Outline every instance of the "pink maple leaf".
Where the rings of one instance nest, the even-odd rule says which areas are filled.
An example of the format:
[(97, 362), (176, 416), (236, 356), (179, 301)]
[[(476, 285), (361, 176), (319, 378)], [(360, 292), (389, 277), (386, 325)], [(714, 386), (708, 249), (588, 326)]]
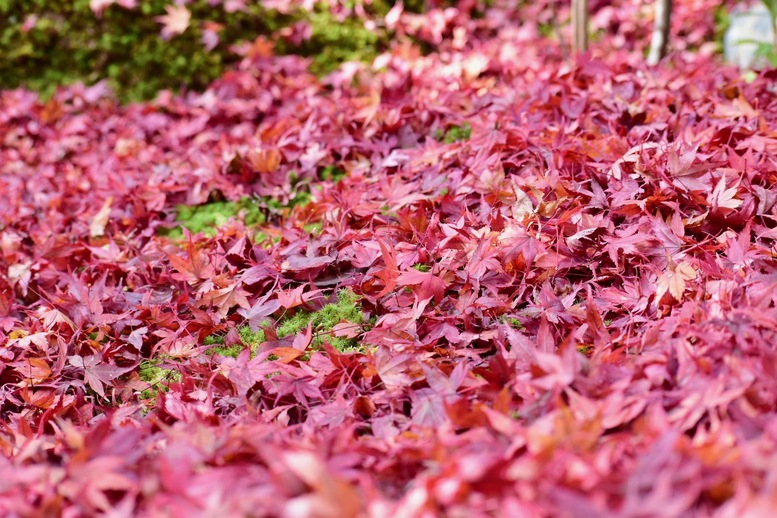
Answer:
[(168, 14), (155, 17), (155, 20), (163, 25), (162, 32), (161, 32), (163, 39), (167, 40), (186, 31), (190, 24), (191, 18), (191, 13), (184, 5), (169, 5), (164, 7)]
[(101, 397), (105, 397), (104, 385), (112, 386), (115, 379), (121, 375), (132, 370), (132, 367), (128, 368), (122, 368), (106, 363), (102, 356), (98, 354), (85, 357), (78, 355), (68, 357), (68, 361), (72, 366), (82, 368), (84, 372), (85, 380), (94, 391)]
[(260, 299), (251, 307), (238, 310), (238, 313), (247, 319), (250, 329), (254, 332), (258, 330), (261, 323), (265, 318), (269, 316), (281, 307), (281, 302), (276, 298), (271, 299), (269, 298), (275, 294), (271, 292)]
[(104, 10), (111, 5), (116, 4), (127, 9), (134, 9), (137, 4), (137, 0), (90, 0), (89, 5), (92, 12), (99, 16), (101, 16)]
[(668, 292), (675, 300), (680, 301), (686, 288), (686, 282), (697, 278), (697, 272), (688, 261), (683, 261), (675, 265), (670, 264), (666, 271), (658, 277), (655, 302), (657, 306), (664, 294)]

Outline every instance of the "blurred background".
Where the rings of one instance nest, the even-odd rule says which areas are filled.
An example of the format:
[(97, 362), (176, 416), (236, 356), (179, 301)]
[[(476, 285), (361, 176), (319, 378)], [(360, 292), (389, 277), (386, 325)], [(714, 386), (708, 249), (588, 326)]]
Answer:
[[(322, 77), (350, 61), (370, 66), (381, 53), (402, 48), (425, 54), (477, 46), (483, 39), (496, 38), (526, 42), (534, 38), (547, 40), (545, 60), (569, 57), (570, 9), (569, 1), (467, 0), (271, 0), (0, 0), (0, 89), (26, 87), (49, 97), (58, 86), (81, 82), (90, 85), (104, 79), (122, 103), (152, 99), (161, 90), (201, 90), (251, 52), (302, 57), (312, 73)], [(616, 53), (646, 54), (654, 16), (653, 1), (626, 0), (588, 1), (590, 52), (601, 57)], [(737, 1), (675, 0), (669, 53), (680, 56), (688, 52), (723, 56), (724, 35), (735, 13), (745, 10), (752, 4), (737, 5)], [(771, 41), (769, 18), (762, 16), (761, 40)], [(745, 32), (751, 38), (752, 27)]]

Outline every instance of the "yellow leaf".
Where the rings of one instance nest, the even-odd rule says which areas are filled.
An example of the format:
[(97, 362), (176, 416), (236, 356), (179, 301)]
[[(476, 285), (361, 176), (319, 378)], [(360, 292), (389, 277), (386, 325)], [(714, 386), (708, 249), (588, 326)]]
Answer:
[(25, 337), (29, 334), (29, 332), (25, 330), (14, 330), (8, 335), (9, 340), (14, 340), (19, 339)]

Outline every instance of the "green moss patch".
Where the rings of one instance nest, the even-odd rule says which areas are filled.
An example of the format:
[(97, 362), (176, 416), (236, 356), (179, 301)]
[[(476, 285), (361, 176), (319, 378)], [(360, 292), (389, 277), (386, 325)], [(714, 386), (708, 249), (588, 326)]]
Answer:
[(247, 226), (254, 226), (265, 222), (265, 217), (260, 207), (249, 198), (244, 198), (236, 202), (220, 201), (194, 206), (180, 205), (176, 206), (176, 227), (160, 230), (160, 234), (175, 239), (183, 238), (183, 227), (195, 234), (200, 232), (211, 238), (216, 233), (218, 228), (224, 225), (233, 217), (241, 217)]
[(340, 352), (351, 352), (360, 350), (359, 344), (355, 338), (349, 338), (334, 336), (333, 331), (338, 324), (350, 324), (356, 329), (360, 331), (365, 321), (363, 312), (359, 303), (360, 298), (349, 289), (341, 289), (337, 295), (337, 301), (326, 305), (316, 312), (299, 311), (290, 318), (282, 320), (276, 329), (279, 337), (295, 335), (305, 331), (310, 323), (313, 333), (312, 346), (320, 346), (325, 340)]
[(319, 171), (318, 175), (321, 180), (336, 183), (346, 176), (346, 171), (338, 166), (326, 166)]
[[(241, 343), (230, 346), (223, 345), (223, 336), (219, 335), (212, 335), (205, 338), (204, 345), (216, 345), (207, 350), (207, 354), (236, 358), (247, 346), (251, 348), (251, 356), (255, 355), (257, 349), (260, 344), (265, 342), (265, 333), (261, 329), (255, 332), (251, 331), (248, 326), (243, 326), (238, 329)], [(262, 322), (262, 326), (270, 326), (270, 321)]]
[(521, 330), (525, 329), (524, 325), (516, 318), (512, 317), (508, 317), (503, 315), (498, 318), (499, 322), (506, 324), (515, 329)]
[[(321, 2), (312, 13), (299, 8), (286, 13), (264, 8), (261, 2), (247, 2), (245, 8), (232, 13), (208, 0), (193, 0), (185, 4), (191, 14), (191, 22), (183, 33), (167, 40), (161, 37), (158, 19), (173, 0), (138, 0), (136, 9), (125, 9), (118, 5), (109, 5), (99, 17), (90, 10), (90, 0), (0, 0), (0, 84), (0, 88), (28, 87), (49, 97), (58, 86), (81, 82), (89, 84), (106, 78), (122, 102), (135, 102), (153, 99), (160, 90), (202, 90), (242, 58), (231, 50), (235, 44), (252, 41), (259, 36), (274, 40), (277, 54), (296, 54), (311, 58), (311, 71), (320, 75), (333, 71), (346, 61), (370, 62), (389, 47), (392, 36), (389, 31), (367, 29), (363, 20), (354, 15), (340, 20)], [(278, 31), (300, 22), (310, 23), (311, 38), (298, 45), (277, 36)], [(365, 10), (377, 20), (382, 19), (395, 2), (391, 0), (375, 0), (363, 3)], [(204, 30), (216, 28), (219, 40), (210, 51), (202, 43)], [(425, 0), (408, 0), (405, 4), (406, 12), (422, 12), (427, 8)], [(447, 0), (441, 5), (454, 5), (454, 0)]]
[(436, 131), (434, 136), (436, 140), (444, 142), (446, 144), (451, 144), (455, 142), (468, 140), (471, 136), (471, 128), (470, 123), (466, 122), (460, 126), (454, 126), (449, 128), (445, 131), (439, 130)]
[[(313, 195), (304, 190), (299, 190), (286, 202), (267, 197), (259, 198), (253, 198), (245, 197), (237, 201), (217, 201), (205, 203), (201, 205), (178, 205), (175, 209), (175, 226), (160, 228), (157, 233), (175, 240), (183, 238), (184, 227), (193, 234), (202, 233), (209, 238), (215, 236), (218, 229), (227, 223), (230, 219), (235, 218), (242, 220), (246, 227), (255, 229), (254, 240), (257, 243), (277, 241), (277, 237), (271, 238), (266, 233), (256, 230), (273, 215), (286, 214), (295, 207), (307, 205), (313, 200)], [(322, 224), (318, 222), (311, 222), (304, 227), (307, 232), (316, 234), (321, 232)]]
[(259, 205), (265, 207), (269, 210), (278, 213), (282, 213), (297, 206), (305, 206), (313, 200), (312, 194), (306, 190), (295, 191), (286, 203), (274, 198), (261, 198), (258, 202)]
[(158, 390), (167, 391), (166, 383), (180, 381), (180, 372), (175, 370), (167, 369), (161, 366), (165, 360), (162, 358), (147, 359), (140, 364), (138, 373), (142, 381), (149, 384), (149, 388), (142, 391), (140, 395), (140, 399), (151, 403), (155, 401)]
[[(288, 316), (283, 317), (276, 325), (276, 333), (279, 338), (298, 335), (305, 332), (310, 323), (313, 335), (312, 346), (316, 349), (325, 341), (341, 352), (353, 352), (363, 350), (356, 338), (349, 338), (334, 335), (334, 328), (340, 324), (351, 325), (355, 331), (361, 332), (367, 323), (359, 302), (361, 298), (348, 289), (343, 289), (338, 292), (336, 301), (328, 304), (315, 312), (300, 310)], [(254, 332), (247, 325), (239, 327), (239, 334), (243, 344), (232, 346), (218, 346), (210, 349), (212, 354), (237, 358), (246, 345), (251, 348), (253, 357), (258, 347), (266, 340), (265, 332), (260, 329)], [(223, 343), (223, 338), (216, 336), (212, 336), (205, 339), (205, 345), (210, 345)], [(269, 326), (272, 322), (266, 321), (263, 326)]]
[(318, 75), (323, 75), (334, 70), (341, 64), (348, 61), (372, 61), (381, 47), (378, 35), (366, 29), (363, 22), (357, 19), (349, 18), (340, 23), (333, 20), (329, 12), (319, 11), (311, 14), (309, 18), (312, 31), (311, 39), (303, 45), (301, 53), (312, 58), (311, 71)]
[(207, 354), (212, 355), (218, 355), (228, 357), (237, 358), (244, 349), (244, 345), (240, 344), (237, 344), (230, 346), (223, 345), (224, 341), (223, 336), (215, 334), (217, 335), (211, 335), (205, 338), (204, 343), (205, 346), (216, 345), (207, 350)]
[[(245, 197), (236, 202), (226, 201), (217, 201), (194, 206), (182, 205), (176, 206), (176, 225), (171, 228), (160, 229), (159, 234), (174, 239), (183, 239), (183, 227), (194, 234), (201, 233), (209, 237), (214, 236), (219, 228), (233, 218), (240, 218), (247, 227), (256, 227), (266, 222), (268, 214), (273, 214), (283, 213), (298, 205), (302, 206), (312, 201), (312, 195), (305, 191), (298, 191), (287, 203), (271, 198), (255, 198)], [(268, 236), (261, 232), (257, 232), (255, 238), (257, 242), (266, 240)]]

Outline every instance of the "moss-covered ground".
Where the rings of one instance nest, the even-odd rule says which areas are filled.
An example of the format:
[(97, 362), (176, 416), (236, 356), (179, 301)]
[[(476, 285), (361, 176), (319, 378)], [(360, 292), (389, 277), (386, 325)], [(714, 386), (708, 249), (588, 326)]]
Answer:
[(174, 369), (166, 368), (165, 364), (166, 358), (162, 357), (157, 357), (145, 360), (141, 363), (138, 371), (141, 381), (147, 383), (148, 387), (142, 390), (140, 396), (141, 401), (145, 401), (148, 406), (153, 406), (158, 392), (167, 390), (167, 383), (180, 381), (180, 372)]
[[(259, 198), (245, 197), (237, 201), (215, 201), (193, 206), (179, 204), (176, 208), (175, 221), (174, 225), (159, 229), (159, 234), (174, 240), (182, 239), (184, 228), (193, 234), (202, 233), (208, 237), (212, 237), (216, 234), (218, 229), (234, 218), (241, 220), (247, 227), (257, 228), (267, 221), (268, 215), (275, 214), (282, 214), (298, 206), (304, 206), (312, 200), (312, 195), (304, 190), (296, 193), (295, 197), (286, 203), (270, 198)], [(321, 230), (319, 224), (311, 223), (311, 230), (316, 229)], [(259, 231), (257, 235), (258, 240), (268, 237)]]
[(471, 133), (471, 128), (470, 123), (466, 122), (459, 126), (452, 126), (445, 130), (439, 130), (434, 134), (435, 139), (446, 144), (451, 144), (456, 142), (469, 140)]
[[(353, 333), (342, 333), (349, 335), (360, 334), (368, 323), (360, 303), (360, 297), (348, 289), (342, 289), (337, 292), (336, 299), (316, 311), (298, 310), (281, 318), (275, 325), (275, 332), (279, 339), (305, 332), (308, 326), (311, 325), (312, 337), (311, 346), (316, 349), (326, 342), (340, 352), (355, 352), (362, 351), (362, 346), (356, 337), (336, 336), (335, 329), (339, 324), (344, 324), (340, 329), (353, 331)], [(208, 351), (212, 354), (236, 358), (246, 347), (250, 347), (253, 355), (258, 347), (266, 340), (265, 332), (261, 329), (253, 331), (246, 325), (239, 327), (239, 333), (242, 343), (230, 346), (223, 345), (223, 337), (216, 335), (205, 338), (205, 345), (216, 345)], [(271, 321), (266, 321), (264, 327), (272, 325)]]

